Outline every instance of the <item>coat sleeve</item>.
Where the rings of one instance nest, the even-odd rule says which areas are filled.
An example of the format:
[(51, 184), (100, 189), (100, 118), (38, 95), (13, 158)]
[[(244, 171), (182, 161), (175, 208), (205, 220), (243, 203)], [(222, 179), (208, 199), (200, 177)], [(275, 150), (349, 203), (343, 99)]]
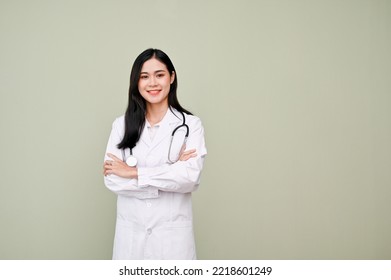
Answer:
[[(140, 189), (138, 186), (138, 179), (133, 179), (123, 178), (113, 174), (104, 176), (104, 182), (107, 188), (118, 195), (131, 196), (136, 197), (142, 199), (154, 198), (158, 196), (158, 189), (153, 187), (148, 187)], [(117, 144), (121, 141), (123, 133), (121, 127), (123, 127), (123, 118), (117, 118), (113, 123), (112, 128), (108, 142), (107, 146), (104, 160), (109, 160), (111, 159), (107, 156), (107, 152), (113, 154), (122, 160), (122, 151), (117, 148)]]
[(197, 156), (186, 161), (179, 161), (173, 164), (166, 164), (162, 166), (154, 167), (142, 167), (138, 168), (138, 186), (142, 189), (147, 189), (152, 186), (162, 191), (185, 193), (194, 191), (198, 188), (200, 181), (200, 177), (207, 151), (205, 146), (204, 129), (200, 120), (201, 119), (195, 118), (194, 124), (190, 126), (190, 133), (186, 145), (186, 150), (196, 148)]

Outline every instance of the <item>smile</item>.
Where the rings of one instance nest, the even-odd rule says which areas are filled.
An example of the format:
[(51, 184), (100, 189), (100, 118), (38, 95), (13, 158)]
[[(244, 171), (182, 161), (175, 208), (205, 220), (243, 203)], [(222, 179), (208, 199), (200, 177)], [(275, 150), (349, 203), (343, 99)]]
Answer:
[(161, 90), (149, 90), (151, 91), (146, 91), (151, 95), (158, 95), (159, 94)]

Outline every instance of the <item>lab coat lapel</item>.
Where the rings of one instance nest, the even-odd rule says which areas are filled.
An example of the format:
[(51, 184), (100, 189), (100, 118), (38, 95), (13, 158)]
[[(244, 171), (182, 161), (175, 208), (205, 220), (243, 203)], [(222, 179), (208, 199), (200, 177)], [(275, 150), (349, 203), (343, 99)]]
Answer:
[[(172, 132), (175, 127), (182, 121), (179, 117), (180, 113), (174, 109), (172, 110), (176, 113), (174, 114), (169, 108), (165, 116), (161, 122), (158, 130), (155, 137), (151, 143), (150, 148), (151, 149), (155, 148), (160, 143), (165, 139), (168, 137), (171, 137)], [(146, 131), (147, 136), (148, 135), (148, 131)]]
[(142, 141), (144, 145), (148, 146), (146, 147), (149, 148), (150, 148), (151, 144), (151, 140), (149, 134), (147, 124), (145, 124), (142, 132), (140, 136), (140, 141)]

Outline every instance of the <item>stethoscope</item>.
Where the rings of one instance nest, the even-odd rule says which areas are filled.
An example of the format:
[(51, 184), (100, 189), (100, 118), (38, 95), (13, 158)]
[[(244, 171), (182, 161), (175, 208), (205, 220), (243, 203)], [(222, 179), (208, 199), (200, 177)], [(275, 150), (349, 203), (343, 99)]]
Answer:
[[(181, 153), (185, 148), (185, 147), (189, 133), (189, 127), (186, 123), (186, 119), (184, 113), (180, 111), (181, 114), (183, 119), (183, 123), (175, 128), (172, 132), (168, 152), (168, 162), (172, 164), (178, 161), (180, 157)], [(172, 160), (171, 155), (171, 149), (174, 137), (176, 132), (183, 127), (186, 131), (186, 132), (180, 152), (178, 156), (175, 160)], [(137, 158), (133, 156), (132, 150), (130, 150), (130, 156), (125, 159), (125, 151), (123, 148), (122, 151), (123, 162), (124, 160), (128, 166), (135, 167), (137, 164)]]

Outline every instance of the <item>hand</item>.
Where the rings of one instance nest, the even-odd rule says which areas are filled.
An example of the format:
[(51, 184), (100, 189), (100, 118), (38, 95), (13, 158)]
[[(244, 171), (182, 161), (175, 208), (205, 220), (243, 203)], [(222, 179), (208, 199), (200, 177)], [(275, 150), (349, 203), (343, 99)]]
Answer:
[(192, 149), (190, 150), (181, 152), (179, 159), (181, 161), (187, 161), (189, 159), (197, 156), (196, 149)]
[(104, 162), (103, 171), (104, 176), (106, 176), (112, 174), (125, 178), (136, 178), (138, 177), (137, 168), (128, 166), (127, 164), (120, 159), (114, 155), (110, 153), (107, 153), (107, 156), (111, 158), (113, 160), (107, 160)]

